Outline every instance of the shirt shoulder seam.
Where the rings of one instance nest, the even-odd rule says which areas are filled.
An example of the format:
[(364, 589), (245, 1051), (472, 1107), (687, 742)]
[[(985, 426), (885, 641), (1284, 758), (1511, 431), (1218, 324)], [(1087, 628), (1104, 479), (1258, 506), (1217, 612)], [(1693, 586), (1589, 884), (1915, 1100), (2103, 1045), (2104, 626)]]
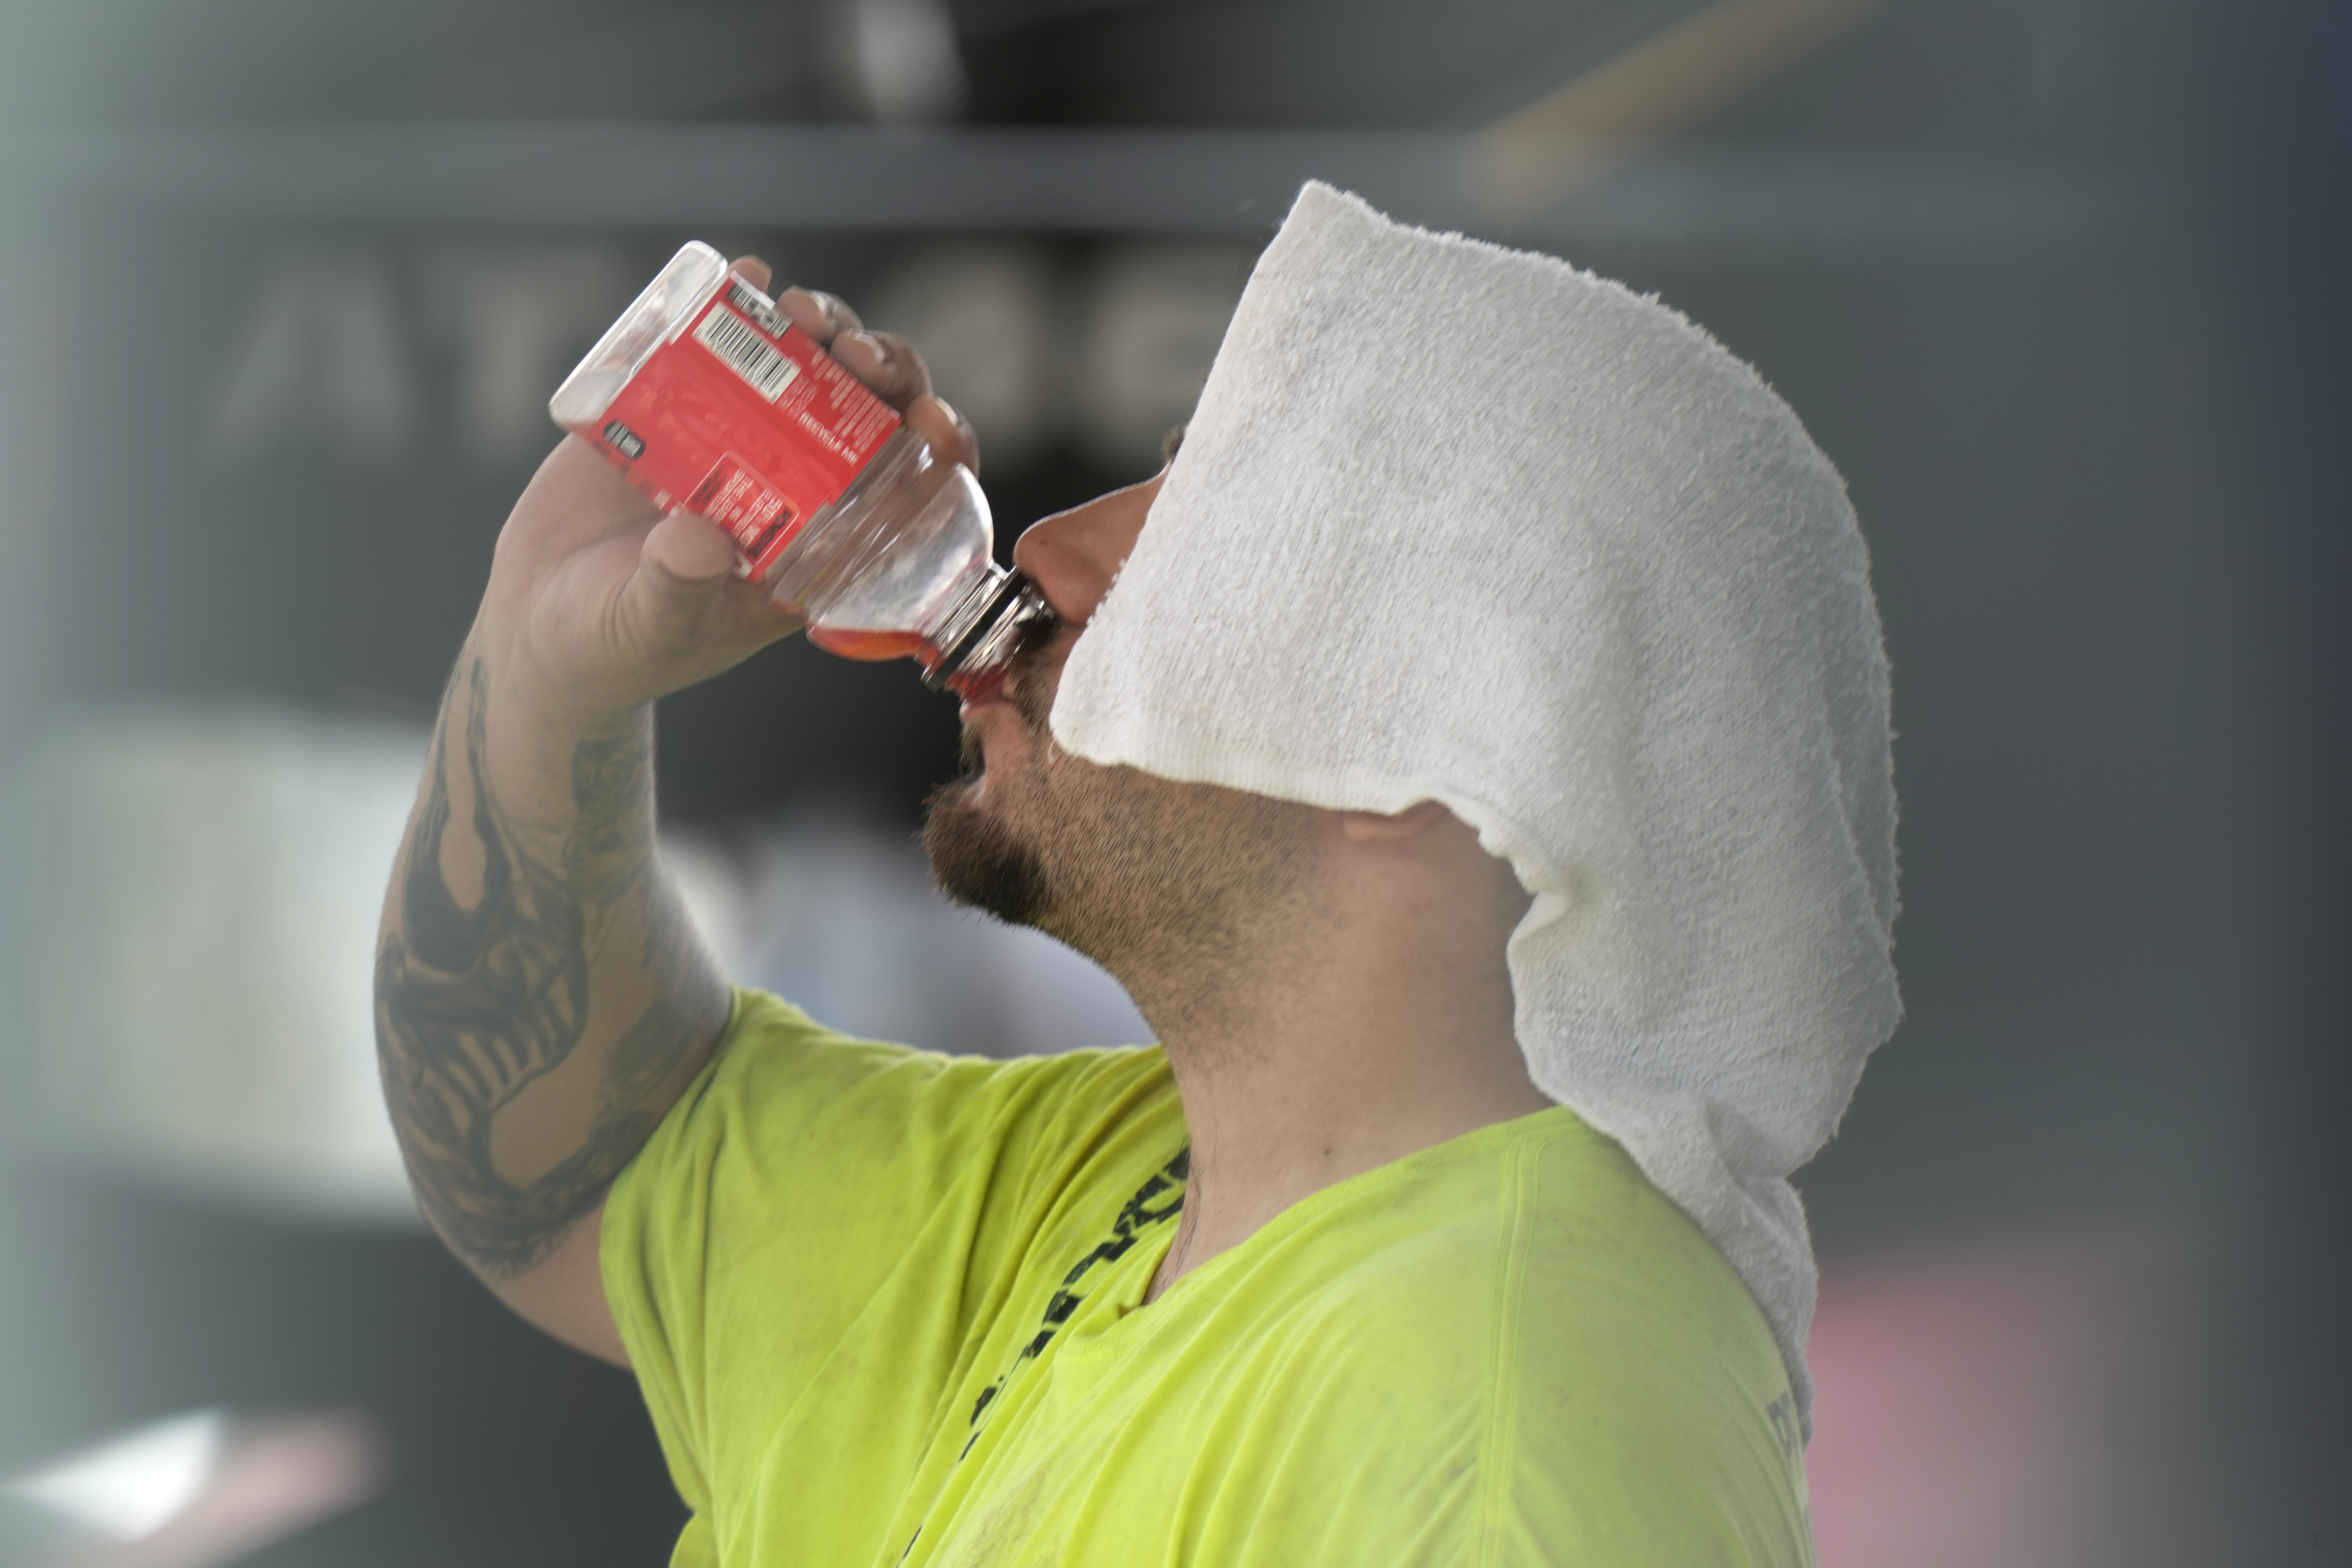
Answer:
[(1471, 1561), (1473, 1568), (1496, 1568), (1502, 1549), (1501, 1526), (1512, 1477), (1519, 1389), (1521, 1304), (1537, 1206), (1535, 1191), (1541, 1163), (1529, 1140), (1517, 1139), (1508, 1145), (1498, 1195), (1498, 1239), (1492, 1274), (1488, 1342), (1491, 1348), (1485, 1393), (1486, 1417), (1476, 1453), (1480, 1477)]

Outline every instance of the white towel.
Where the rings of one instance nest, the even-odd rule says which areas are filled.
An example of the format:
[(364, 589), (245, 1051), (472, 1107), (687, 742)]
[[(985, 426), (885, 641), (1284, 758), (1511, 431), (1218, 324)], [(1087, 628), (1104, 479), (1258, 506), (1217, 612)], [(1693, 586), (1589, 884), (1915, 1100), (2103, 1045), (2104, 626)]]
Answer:
[(1801, 1200), (1788, 1180), (1832, 1135), (1868, 1055), (1899, 1019), (1890, 936), (1896, 905), (1887, 674), (1864, 545), (1837, 472), (1757, 374), (1673, 310), (1552, 258), (1394, 225), (1355, 197), (1309, 183), (1249, 280), (1182, 446), (1130, 559), (1070, 657), (1050, 721), (1060, 743), (1086, 758), (1334, 808), (1393, 812), (1433, 797), (1468, 822), (1536, 898), (1508, 946), (1517, 1034), (1538, 1087), (1618, 1141), (1728, 1257), (1771, 1323), (1802, 1411), (1811, 1397), (1802, 1354), (1817, 1280)]

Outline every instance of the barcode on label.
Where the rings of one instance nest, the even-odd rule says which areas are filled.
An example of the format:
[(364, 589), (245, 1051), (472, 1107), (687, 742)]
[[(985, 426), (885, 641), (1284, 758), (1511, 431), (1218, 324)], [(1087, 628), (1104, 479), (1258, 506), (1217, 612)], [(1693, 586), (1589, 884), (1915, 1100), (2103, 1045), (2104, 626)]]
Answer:
[(710, 310), (692, 333), (766, 399), (773, 402), (799, 373), (799, 366), (778, 351), (761, 333), (724, 307)]

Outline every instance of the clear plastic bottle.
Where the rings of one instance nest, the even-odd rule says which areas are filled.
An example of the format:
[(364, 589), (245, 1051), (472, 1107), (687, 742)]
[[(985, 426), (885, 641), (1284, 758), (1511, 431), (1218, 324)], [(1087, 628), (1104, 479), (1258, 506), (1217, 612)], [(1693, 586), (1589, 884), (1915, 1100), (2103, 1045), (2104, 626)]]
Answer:
[(970, 468), (940, 460), (926, 441), (705, 245), (691, 242), (676, 255), (559, 387), (549, 406), (557, 424), (588, 442), (662, 509), (692, 510), (727, 526), (737, 542), (739, 574), (764, 584), (777, 602), (803, 615), (817, 645), (850, 658), (918, 658), (928, 683), (971, 694), (997, 680), (1023, 626), (1045, 603), (1024, 578), (992, 561), (992, 525), (986, 499)]

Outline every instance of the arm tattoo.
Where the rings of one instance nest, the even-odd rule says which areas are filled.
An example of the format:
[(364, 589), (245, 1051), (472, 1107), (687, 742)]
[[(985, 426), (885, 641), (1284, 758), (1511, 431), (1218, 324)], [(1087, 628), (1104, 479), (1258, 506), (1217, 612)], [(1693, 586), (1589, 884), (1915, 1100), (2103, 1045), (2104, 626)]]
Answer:
[[(468, 698), (460, 759), (451, 758), (457, 679), (443, 712), (429, 763), (431, 780), (399, 878), (400, 914), (378, 952), (375, 984), (379, 1058), (388, 1103), (421, 1207), (455, 1252), (488, 1275), (510, 1277), (541, 1262), (654, 1131), (662, 1110), (649, 1098), (710, 1029), (715, 1010), (690, 925), (653, 864), (650, 761), (642, 731), (589, 737), (575, 747), (570, 773), (577, 813), (554, 865), (529, 854), (491, 793), (486, 751), (487, 674), (478, 658), (462, 674)], [(625, 925), (615, 914), (631, 913), (643, 932), (641, 963), (653, 999), (611, 1047), (593, 1117), (577, 1149), (543, 1173), (520, 1184), (499, 1174), (491, 1150), (498, 1114), (574, 1053), (589, 1029), (592, 953)], [(452, 766), (464, 766), (471, 787), (470, 835), (481, 855), (481, 893), (470, 908), (460, 904), (442, 872), (442, 847), (453, 826), (449, 785)]]

